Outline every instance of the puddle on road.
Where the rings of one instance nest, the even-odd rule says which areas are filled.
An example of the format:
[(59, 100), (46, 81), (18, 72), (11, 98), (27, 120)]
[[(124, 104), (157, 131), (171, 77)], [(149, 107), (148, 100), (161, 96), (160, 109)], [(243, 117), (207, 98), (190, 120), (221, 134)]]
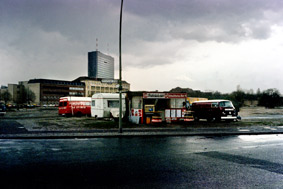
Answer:
[(241, 135), (237, 137), (244, 141), (253, 142), (264, 142), (279, 141), (283, 141), (283, 135), (282, 134), (278, 135)]
[(243, 132), (249, 132), (251, 130), (247, 129), (238, 129), (238, 131)]

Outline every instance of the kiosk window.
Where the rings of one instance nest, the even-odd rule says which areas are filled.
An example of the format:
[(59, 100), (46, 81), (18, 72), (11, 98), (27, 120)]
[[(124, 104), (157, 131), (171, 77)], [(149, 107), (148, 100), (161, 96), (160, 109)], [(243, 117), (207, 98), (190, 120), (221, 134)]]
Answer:
[(171, 108), (183, 108), (183, 105), (184, 99), (170, 99), (171, 104)]

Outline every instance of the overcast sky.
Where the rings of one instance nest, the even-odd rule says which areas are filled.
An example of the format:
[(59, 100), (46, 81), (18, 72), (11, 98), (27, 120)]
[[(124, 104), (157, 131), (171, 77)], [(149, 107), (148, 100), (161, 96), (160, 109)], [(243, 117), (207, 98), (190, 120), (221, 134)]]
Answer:
[[(204, 91), (219, 91), (224, 93), (235, 91), (238, 84), (246, 90), (253, 89), (255, 93), (258, 88), (262, 91), (269, 88), (277, 88), (283, 93), (283, 0), (277, 0), (141, 0), (124, 0), (122, 38), (123, 79), (131, 84), (131, 90), (154, 90), (165, 91), (177, 87), (197, 89)], [(120, 0), (0, 0), (0, 86), (36, 78), (67, 80), (73, 80), (80, 76), (87, 76), (87, 52), (96, 50), (96, 39), (98, 39), (98, 50), (115, 58), (115, 77), (118, 78), (118, 68), (119, 60), (118, 56)]]

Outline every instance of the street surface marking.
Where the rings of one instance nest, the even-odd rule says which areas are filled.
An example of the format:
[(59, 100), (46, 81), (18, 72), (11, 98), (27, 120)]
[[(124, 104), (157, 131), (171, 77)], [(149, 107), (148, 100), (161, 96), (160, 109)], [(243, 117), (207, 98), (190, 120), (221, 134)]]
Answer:
[(60, 151), (62, 149), (58, 148), (51, 148), (52, 151)]
[(264, 127), (264, 129), (273, 130), (278, 130), (276, 128), (266, 127)]
[(239, 129), (240, 132), (249, 132), (251, 130), (247, 129)]

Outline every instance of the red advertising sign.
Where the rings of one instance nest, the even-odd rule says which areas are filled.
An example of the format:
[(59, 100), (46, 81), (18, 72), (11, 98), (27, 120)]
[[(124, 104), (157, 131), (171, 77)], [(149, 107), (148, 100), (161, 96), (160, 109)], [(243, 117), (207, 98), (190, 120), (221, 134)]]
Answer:
[(151, 98), (152, 99), (162, 99), (177, 98), (186, 98), (187, 96), (187, 94), (183, 93), (161, 93), (155, 92), (157, 93), (143, 93), (143, 98), (147, 99)]
[(142, 117), (142, 109), (132, 109), (131, 112), (132, 110), (132, 114), (130, 115), (135, 116)]
[(181, 93), (166, 93), (166, 98), (186, 98), (187, 96), (187, 94)]

